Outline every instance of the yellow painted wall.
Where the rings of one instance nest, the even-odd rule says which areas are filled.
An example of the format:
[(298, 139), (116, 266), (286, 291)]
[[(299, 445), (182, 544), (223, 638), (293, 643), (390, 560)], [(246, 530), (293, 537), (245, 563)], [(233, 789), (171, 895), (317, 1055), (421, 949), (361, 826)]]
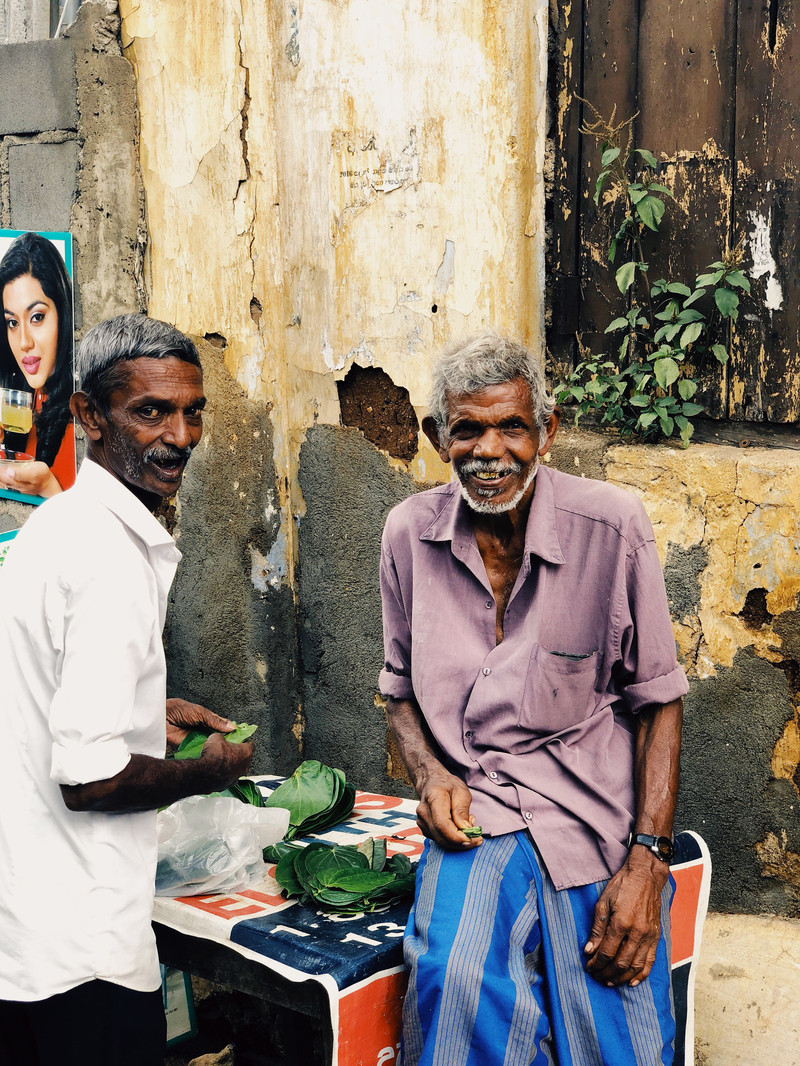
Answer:
[[(146, 267), (150, 314), (193, 334), (220, 334), (226, 339), (225, 364), (250, 397), (272, 405), (276, 460), (290, 555), (295, 549), (288, 513), (303, 513), (296, 477), (299, 446), (309, 424), (339, 422), (336, 383), (353, 363), (381, 366), (419, 409), (426, 404), (429, 362), (444, 343), (484, 324), (495, 324), (543, 350), (544, 165), (547, 10), (546, 1), (399, 0), (258, 0), (121, 0), (123, 46), (137, 76), (141, 122), (141, 162), (150, 231)], [(420, 480), (433, 480), (443, 472), (426, 443), (412, 470)]]

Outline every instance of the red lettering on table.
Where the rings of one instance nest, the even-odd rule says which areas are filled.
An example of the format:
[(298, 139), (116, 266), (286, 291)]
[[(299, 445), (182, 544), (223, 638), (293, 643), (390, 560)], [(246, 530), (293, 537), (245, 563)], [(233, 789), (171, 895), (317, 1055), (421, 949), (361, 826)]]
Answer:
[(387, 810), (399, 806), (402, 802), (402, 798), (382, 795), (357, 792), (355, 799), (355, 809), (358, 810), (366, 809), (371, 810)]
[(211, 896), (183, 897), (178, 902), (194, 907), (206, 913), (229, 920), (237, 919), (246, 916), (263, 912), (263, 906), (247, 905), (240, 899), (229, 897)]

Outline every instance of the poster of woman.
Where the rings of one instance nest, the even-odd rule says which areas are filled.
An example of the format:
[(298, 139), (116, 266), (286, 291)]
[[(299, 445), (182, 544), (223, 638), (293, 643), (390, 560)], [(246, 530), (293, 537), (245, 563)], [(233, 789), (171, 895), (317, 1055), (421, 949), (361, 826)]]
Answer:
[(71, 235), (67, 233), (0, 231), (0, 301), (3, 313), (0, 339), (0, 495), (36, 503), (73, 485), (76, 474), (74, 427), (68, 404), (73, 390), (73, 308)]

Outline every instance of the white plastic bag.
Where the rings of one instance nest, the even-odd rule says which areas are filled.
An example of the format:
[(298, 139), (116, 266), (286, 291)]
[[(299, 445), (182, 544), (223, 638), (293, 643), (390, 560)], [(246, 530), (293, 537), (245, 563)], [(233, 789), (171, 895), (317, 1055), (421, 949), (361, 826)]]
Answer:
[(288, 829), (289, 811), (281, 808), (258, 808), (234, 798), (218, 796), (192, 796), (177, 802), (158, 813), (158, 863), (156, 877), (156, 896), (181, 896), (231, 892), (243, 887), (261, 875), (264, 867), (262, 849), (282, 839)]

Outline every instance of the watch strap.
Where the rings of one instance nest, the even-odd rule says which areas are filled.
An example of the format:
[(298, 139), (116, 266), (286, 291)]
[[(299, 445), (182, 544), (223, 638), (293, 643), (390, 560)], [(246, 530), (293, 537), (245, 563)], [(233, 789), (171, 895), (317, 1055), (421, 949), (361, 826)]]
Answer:
[(674, 853), (672, 841), (668, 837), (656, 836), (648, 834), (630, 832), (627, 842), (628, 849), (637, 843), (638, 844), (646, 847), (663, 862), (668, 865), (672, 861)]

